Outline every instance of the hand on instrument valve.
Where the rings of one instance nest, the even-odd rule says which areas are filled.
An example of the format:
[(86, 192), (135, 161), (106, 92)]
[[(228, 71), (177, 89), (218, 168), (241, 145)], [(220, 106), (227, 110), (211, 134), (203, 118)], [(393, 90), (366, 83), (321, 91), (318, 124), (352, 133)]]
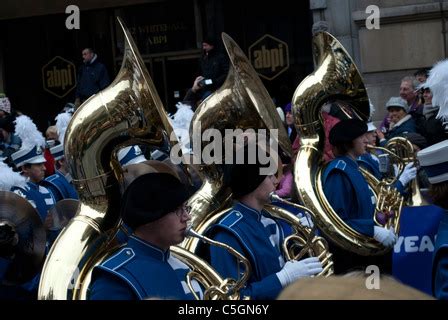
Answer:
[(388, 229), (382, 227), (376, 226), (374, 226), (374, 239), (381, 243), (386, 247), (392, 247), (396, 242), (398, 237), (397, 236), (394, 231), (393, 226)]
[(320, 261), (317, 257), (311, 257), (298, 261), (294, 260), (286, 262), (283, 268), (278, 272), (276, 274), (282, 286), (285, 287), (300, 278), (313, 276), (319, 273), (323, 270), (322, 265)]
[(18, 242), (18, 237), (13, 227), (8, 224), (4, 223), (0, 223), (0, 257), (5, 258), (13, 258), (15, 253), (15, 248)]
[(314, 225), (311, 217), (306, 213), (301, 213), (297, 215), (299, 217), (301, 225), (306, 227), (313, 228)]
[(405, 167), (402, 173), (399, 178), (399, 181), (403, 184), (401, 185), (406, 186), (411, 180), (415, 178), (417, 174), (417, 170), (413, 162), (409, 162)]

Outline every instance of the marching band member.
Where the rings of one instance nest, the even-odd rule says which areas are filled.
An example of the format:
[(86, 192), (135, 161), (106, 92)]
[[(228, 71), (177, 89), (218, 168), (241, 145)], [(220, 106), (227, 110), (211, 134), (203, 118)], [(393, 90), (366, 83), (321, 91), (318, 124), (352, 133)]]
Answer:
[[(382, 178), (382, 174), (380, 171), (380, 165), (378, 156), (374, 153), (368, 151), (358, 157), (357, 161), (360, 166), (366, 169), (371, 173), (378, 179), (381, 180)], [(367, 130), (366, 135), (368, 145), (376, 146), (376, 142), (377, 136), (376, 132), (377, 128), (371, 121), (367, 125)]]
[(11, 158), (16, 167), (20, 170), (22, 174), (27, 180), (27, 185), (24, 187), (15, 186), (11, 191), (27, 199), (38, 211), (43, 221), (45, 221), (48, 211), (55, 203), (55, 199), (52, 193), (45, 187), (39, 184), (44, 180), (45, 174), (45, 164), (46, 160), (43, 154), (43, 147), (45, 144), (45, 139), (29, 117), (23, 115), (16, 118), (16, 134), (22, 139), (22, 145), (19, 150), (11, 155)]
[(55, 161), (55, 174), (48, 177), (41, 183), (53, 192), (55, 196), (56, 201), (59, 201), (63, 199), (78, 199), (78, 195), (75, 189), (71, 183), (72, 179), (69, 172), (67, 163), (65, 159), (64, 152), (62, 144), (59, 144), (49, 149)]
[(118, 153), (118, 159), (120, 163), (120, 164), (123, 168), (129, 165), (135, 164), (143, 162), (147, 160), (144, 155), (142, 151), (138, 145), (132, 145), (134, 146), (130, 146), (120, 149)]
[[(348, 226), (365, 235), (373, 237), (387, 247), (391, 247), (395, 244), (397, 237), (393, 230), (375, 226), (373, 218), (375, 211), (375, 198), (366, 181), (360, 171), (356, 159), (366, 152), (366, 148), (368, 141), (366, 136), (367, 126), (364, 122), (356, 119), (349, 119), (338, 122), (330, 131), (329, 140), (333, 147), (336, 158), (331, 161), (323, 173), (322, 178), (325, 196), (335, 211)], [(373, 264), (370, 260), (377, 262), (377, 257), (362, 257), (333, 245), (331, 249), (334, 259), (335, 273), (341, 273), (353, 268)]]
[(433, 294), (439, 299), (448, 300), (448, 210), (448, 165), (447, 161), (448, 157), (448, 139), (421, 150), (417, 155), (418, 159), (422, 168), (427, 173), (429, 181), (431, 184), (430, 191), (434, 204), (444, 209), (445, 212), (440, 223), (437, 235), (433, 258), (433, 268), (432, 276)]
[[(372, 174), (379, 180), (383, 180), (383, 174), (380, 168), (380, 161), (377, 155), (371, 152), (366, 152), (358, 157), (357, 160), (359, 166), (364, 168)], [(415, 178), (417, 174), (417, 170), (413, 163), (408, 163), (405, 167), (403, 171), (400, 175), (394, 186), (403, 196), (406, 192), (406, 187), (410, 181), (411, 181)], [(376, 131), (377, 129), (373, 123), (369, 122), (367, 125), (368, 129), (366, 136), (369, 145), (375, 146), (377, 136)]]
[[(148, 173), (140, 176), (131, 183), (124, 193), (122, 201), (121, 214), (124, 223), (134, 230), (126, 245), (93, 270), (90, 300), (117, 300), (135, 300), (148, 298), (177, 299), (192, 299), (193, 296), (185, 282), (187, 272), (190, 270), (186, 265), (170, 254), (170, 246), (179, 244), (184, 240), (187, 224), (191, 217), (185, 203), (192, 193), (171, 173)], [(201, 289), (196, 282), (195, 291), (201, 295)]]
[[(120, 149), (117, 154), (118, 160), (124, 172), (124, 184), (122, 187), (122, 194), (129, 184), (142, 173), (140, 170), (128, 170), (126, 167), (141, 163), (147, 161), (142, 151), (138, 145), (133, 145)], [(126, 243), (130, 234), (132, 234), (132, 230), (123, 222), (115, 238), (120, 243)]]
[[(215, 240), (226, 244), (235, 249), (250, 261), (252, 272), (246, 287), (241, 291), (241, 296), (249, 296), (253, 299), (275, 299), (282, 289), (299, 278), (312, 276), (322, 271), (322, 266), (317, 256), (297, 261), (289, 261), (285, 263), (282, 252), (281, 246), (284, 236), (280, 222), (270, 216), (268, 212), (263, 210), (263, 206), (270, 202), (269, 197), (270, 193), (275, 191), (278, 181), (274, 174), (269, 175), (260, 173), (261, 165), (258, 161), (256, 164), (237, 164), (229, 166), (226, 174), (233, 193), (234, 205), (218, 222), (207, 230), (206, 236)], [(239, 278), (239, 267), (232, 256), (224, 249), (214, 246), (208, 248), (211, 265), (224, 277)], [(247, 145), (244, 149), (244, 159), (249, 159)]]

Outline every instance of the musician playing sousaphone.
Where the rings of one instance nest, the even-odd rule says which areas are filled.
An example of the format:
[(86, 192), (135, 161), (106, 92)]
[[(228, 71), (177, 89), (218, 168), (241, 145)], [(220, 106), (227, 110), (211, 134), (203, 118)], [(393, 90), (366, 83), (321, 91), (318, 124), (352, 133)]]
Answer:
[[(128, 239), (127, 244), (93, 270), (90, 292), (90, 300), (138, 300), (150, 298), (192, 300), (194, 297), (185, 282), (187, 272), (191, 269), (170, 253), (170, 246), (179, 244), (185, 239), (187, 224), (191, 217), (185, 204), (192, 192), (171, 173), (152, 172), (140, 176), (133, 181), (126, 190), (122, 198), (121, 215), (123, 222), (134, 231)], [(202, 295), (201, 288), (198, 284), (194, 289), (197, 294)]]
[[(327, 166), (322, 176), (322, 181), (326, 198), (342, 220), (352, 228), (362, 234), (374, 238), (386, 247), (392, 247), (398, 238), (392, 227), (384, 228), (376, 225), (373, 219), (375, 210), (375, 198), (367, 182), (359, 170), (359, 166), (356, 159), (366, 152), (368, 140), (366, 136), (367, 124), (357, 119), (347, 119), (339, 122), (331, 129), (329, 139), (336, 157)], [(332, 252), (334, 257), (335, 273), (343, 273), (352, 269), (365, 267), (372, 264), (382, 266), (381, 271), (386, 271), (390, 273), (390, 256), (361, 256), (334, 245), (330, 242)]]
[[(252, 141), (241, 146), (237, 147), (231, 164), (226, 163), (225, 178), (228, 182), (231, 189), (234, 203), (231, 209), (206, 231), (206, 236), (212, 239), (226, 244), (235, 249), (249, 260), (253, 271), (247, 284), (241, 291), (241, 295), (249, 296), (253, 299), (273, 299), (277, 297), (281, 290), (299, 278), (312, 276), (322, 272), (322, 265), (317, 257), (306, 258), (299, 261), (294, 260), (285, 262), (281, 247), (285, 236), (281, 221), (271, 216), (262, 206), (270, 202), (270, 194), (277, 189), (278, 180), (276, 176), (277, 166), (273, 171), (270, 165), (277, 162), (267, 153), (268, 163), (262, 161), (257, 147), (252, 149), (249, 145)], [(210, 264), (224, 277), (238, 278), (240, 270), (238, 265), (233, 257), (223, 249), (215, 247), (202, 248), (204, 256), (209, 256)], [(250, 154), (251, 149), (258, 155)], [(243, 162), (236, 161), (243, 158)]]

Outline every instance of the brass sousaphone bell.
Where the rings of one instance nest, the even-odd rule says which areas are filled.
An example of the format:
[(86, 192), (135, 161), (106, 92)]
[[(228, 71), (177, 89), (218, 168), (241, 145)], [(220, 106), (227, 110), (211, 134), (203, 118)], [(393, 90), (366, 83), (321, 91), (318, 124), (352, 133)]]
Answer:
[[(209, 142), (202, 139), (204, 132), (209, 129), (217, 129), (224, 138), (226, 129), (239, 129), (243, 131), (249, 129), (266, 129), (268, 135), (270, 130), (277, 130), (279, 135), (270, 137), (276, 140), (281, 150), (290, 157), (292, 153), (291, 144), (272, 99), (242, 50), (228, 34), (222, 32), (222, 40), (230, 61), (230, 68), (226, 79), (222, 86), (203, 101), (195, 111), (190, 127), (190, 141), (195, 153), (194, 157), (198, 157), (197, 151), (194, 147), (201, 141), (199, 153), (201, 154)], [(231, 206), (229, 189), (224, 184), (222, 166), (214, 163), (208, 164), (202, 163), (197, 167), (203, 179), (202, 187), (189, 199), (188, 205), (192, 208), (192, 223), (193, 229), (201, 233), (214, 221), (216, 221), (218, 212), (222, 213)], [(198, 243), (197, 239), (186, 240), (184, 246), (189, 250), (194, 252)], [(224, 150), (225, 142), (221, 141)]]
[[(194, 145), (199, 136), (194, 134), (195, 128), (201, 128), (201, 134), (208, 129), (218, 129), (224, 137), (225, 129), (254, 129), (277, 130), (278, 135), (270, 138), (276, 139), (279, 151), (291, 157), (292, 147), (285, 128), (277, 112), (272, 99), (244, 53), (229, 35), (222, 33), (222, 39), (231, 64), (228, 75), (223, 85), (215, 92), (200, 104), (194, 114), (190, 128), (190, 141)], [(200, 234), (204, 234), (208, 227), (217, 222), (230, 208), (229, 191), (223, 183), (223, 175), (222, 168), (215, 164), (201, 164), (201, 170), (205, 181), (202, 187), (188, 202), (192, 209), (192, 226)], [(324, 267), (323, 275), (329, 275), (333, 273), (333, 267), (328, 248), (324, 239), (315, 237), (311, 230), (300, 225), (299, 219), (287, 210), (271, 205), (266, 205), (264, 209), (268, 211), (272, 216), (285, 221), (297, 232), (297, 247), (304, 246), (307, 254), (318, 256)], [(199, 239), (187, 239), (183, 246), (193, 252), (197, 252)], [(290, 256), (286, 248), (285, 257)], [(207, 142), (202, 145), (201, 152), (205, 146)]]
[(80, 205), (75, 216), (60, 234), (50, 250), (43, 269), (38, 295), (39, 299), (60, 300), (84, 299), (91, 270), (110, 249), (113, 245), (113, 238), (120, 222), (119, 214), (123, 173), (117, 157), (117, 150), (127, 146), (136, 144), (161, 147), (171, 142), (172, 128), (159, 96), (133, 40), (129, 32), (120, 19), (117, 20), (124, 34), (124, 48), (122, 64), (117, 76), (108, 87), (86, 100), (75, 112), (66, 131), (64, 145), (65, 155), (73, 181), (79, 195)]
[[(296, 128), (301, 139), (301, 146), (296, 158), (294, 170), (295, 184), (302, 203), (314, 213), (314, 219), (321, 231), (338, 246), (361, 255), (374, 255), (381, 254), (389, 250), (373, 238), (364, 235), (351, 228), (338, 216), (325, 197), (321, 177), (324, 169), (323, 154), (325, 135), (321, 113), (321, 108), (330, 101), (335, 101), (350, 106), (354, 116), (364, 121), (368, 119), (370, 112), (369, 99), (361, 75), (352, 59), (338, 40), (327, 32), (320, 32), (313, 37), (313, 48), (316, 70), (301, 82), (294, 93), (292, 103), (292, 109)], [(368, 179), (372, 189), (375, 193), (377, 181)], [(396, 214), (393, 223), (396, 228), (399, 226), (398, 222), (399, 214)], [(395, 210), (400, 211), (400, 204)]]
[[(65, 155), (73, 181), (79, 194), (80, 203), (75, 216), (62, 231), (50, 250), (43, 269), (39, 287), (38, 298), (48, 300), (75, 300), (87, 298), (93, 268), (102, 262), (116, 251), (117, 245), (114, 238), (120, 224), (121, 192), (127, 184), (140, 174), (167, 169), (150, 162), (152, 168), (137, 168), (126, 178), (117, 158), (118, 149), (131, 145), (147, 145), (165, 150), (167, 144), (173, 147), (177, 141), (165, 110), (130, 33), (122, 21), (118, 18), (119, 24), (124, 34), (124, 55), (121, 69), (111, 85), (82, 104), (72, 117), (65, 136)], [(233, 285), (242, 286), (241, 282), (233, 282), (228, 279), (223, 279), (203, 260), (181, 247), (172, 247), (172, 254), (191, 267), (192, 272), (188, 274), (187, 286), (193, 278), (203, 284), (208, 299), (238, 299), (239, 291), (233, 292)]]

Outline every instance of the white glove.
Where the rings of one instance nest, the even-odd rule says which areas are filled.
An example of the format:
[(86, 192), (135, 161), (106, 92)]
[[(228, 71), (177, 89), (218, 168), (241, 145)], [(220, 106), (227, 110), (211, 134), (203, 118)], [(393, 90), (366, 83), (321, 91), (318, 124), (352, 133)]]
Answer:
[(397, 176), (399, 172), (398, 165), (397, 164), (393, 164), (394, 174), (394, 176)]
[(299, 217), (301, 225), (306, 227), (313, 228), (314, 225), (311, 217), (306, 213), (300, 213), (296, 216)]
[(397, 236), (394, 231), (393, 226), (388, 229), (382, 227), (376, 226), (374, 226), (374, 239), (381, 243), (386, 247), (392, 247), (396, 242), (398, 237)]
[(406, 165), (402, 173), (399, 178), (399, 181), (403, 184), (401, 185), (406, 186), (411, 180), (415, 178), (417, 174), (417, 170), (415, 167), (413, 162), (411, 162)]
[(282, 269), (278, 272), (276, 274), (282, 286), (285, 287), (300, 278), (307, 277), (320, 273), (323, 269), (321, 263), (317, 257), (312, 257), (297, 261), (293, 260), (287, 262)]

